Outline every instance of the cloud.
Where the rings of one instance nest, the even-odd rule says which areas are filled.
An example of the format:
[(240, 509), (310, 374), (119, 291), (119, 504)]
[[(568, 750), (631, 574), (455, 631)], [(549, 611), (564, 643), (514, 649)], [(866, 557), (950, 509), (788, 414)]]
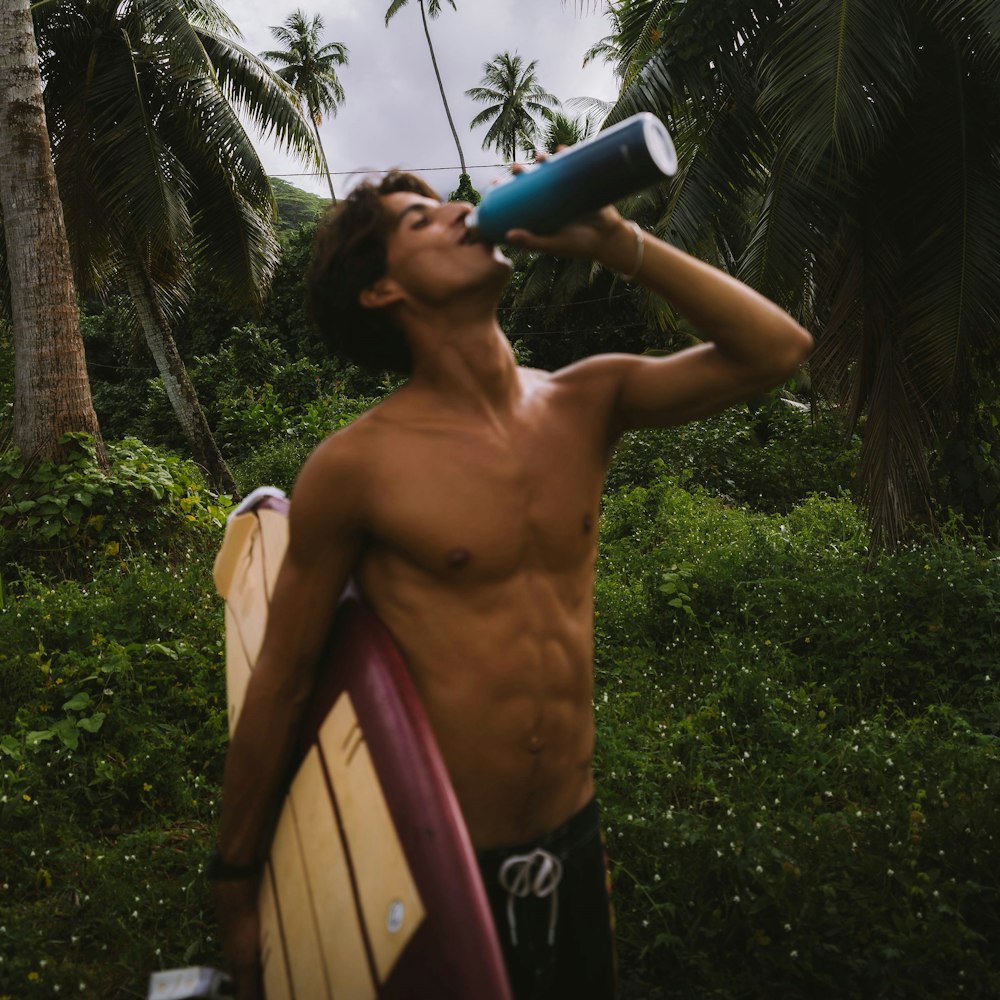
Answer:
[[(350, 63), (340, 74), (347, 99), (337, 116), (324, 122), (320, 130), (339, 194), (354, 183), (344, 172), (399, 166), (424, 169), (428, 181), (444, 194), (458, 184), (459, 160), (437, 86), (416, 0), (412, 1), (385, 27), (384, 14), (389, 0), (328, 0), (322, 11), (326, 41), (342, 41), (350, 51)], [(517, 51), (527, 61), (538, 60), (537, 73), (542, 86), (563, 100), (582, 95), (613, 99), (617, 90), (609, 67), (581, 65), (586, 49), (607, 33), (607, 22), (596, 13), (582, 13), (573, 0), (508, 0), (457, 0), (457, 11), (443, 3), (441, 16), (428, 22), (449, 104), (474, 183), (481, 187), (503, 172), (497, 151), (481, 149), (485, 128), (470, 132), (469, 122), (482, 109), (463, 94), (481, 81), (483, 65), (502, 51)], [(268, 26), (282, 23), (292, 10), (255, 0), (223, 0), (225, 8), (243, 32), (247, 47), (258, 52), (275, 46)], [(321, 195), (327, 190), (323, 179), (299, 175), (306, 168), (261, 142), (259, 147), (268, 172)]]

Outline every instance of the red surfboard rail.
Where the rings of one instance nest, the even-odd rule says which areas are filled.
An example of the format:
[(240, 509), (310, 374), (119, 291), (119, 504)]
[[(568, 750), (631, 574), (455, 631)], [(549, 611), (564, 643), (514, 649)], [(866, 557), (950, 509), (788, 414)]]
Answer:
[(341, 692), (348, 691), (363, 725), (367, 744), (414, 879), (426, 909), (426, 918), (378, 994), (388, 1000), (424, 1000), (430, 996), (444, 1000), (509, 1000), (510, 993), (491, 914), (468, 833), (418, 692), (386, 627), (354, 592), (343, 598), (335, 621), (332, 641), (304, 730), (307, 740), (312, 741), (324, 716)]

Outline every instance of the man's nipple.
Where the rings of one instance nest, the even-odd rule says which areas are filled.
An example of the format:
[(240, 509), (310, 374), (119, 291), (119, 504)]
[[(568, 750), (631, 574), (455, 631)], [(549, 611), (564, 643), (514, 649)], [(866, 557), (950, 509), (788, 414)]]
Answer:
[(471, 557), (468, 550), (461, 547), (457, 547), (448, 553), (447, 560), (448, 566), (453, 569), (463, 568), (468, 563)]

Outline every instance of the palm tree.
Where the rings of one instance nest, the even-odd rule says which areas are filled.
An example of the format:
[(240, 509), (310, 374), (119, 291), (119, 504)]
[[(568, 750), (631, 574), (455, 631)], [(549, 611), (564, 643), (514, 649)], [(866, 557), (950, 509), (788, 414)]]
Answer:
[(60, 437), (68, 431), (84, 431), (94, 436), (102, 463), (105, 456), (90, 391), (69, 251), (47, 130), (37, 52), (28, 0), (13, 0), (0, 6), (0, 170), (0, 211), (5, 236), (15, 373), (13, 442), (28, 460), (61, 457)]
[(300, 8), (286, 18), (283, 26), (272, 26), (270, 30), (276, 39), (288, 48), (284, 50), (272, 50), (261, 53), (262, 57), (281, 65), (278, 74), (304, 101), (314, 128), (316, 143), (327, 179), (333, 204), (337, 201), (328, 162), (319, 136), (319, 125), (325, 115), (334, 115), (344, 99), (344, 92), (335, 68), (348, 65), (348, 49), (340, 42), (321, 44), (320, 37), (324, 24), (322, 17), (316, 14), (310, 22)]
[[(441, 0), (428, 0), (426, 10), (424, 0), (418, 0), (425, 35), (441, 97), (459, 157), (461, 168), (460, 185), (462, 180), (468, 178), (468, 174), (464, 155), (446, 97), (427, 22), (427, 15), (434, 19), (440, 14), (441, 6)], [(410, 0), (393, 0), (385, 14), (385, 21), (386, 27), (392, 19)], [(454, 0), (447, 0), (453, 10), (457, 9)]]
[(611, 0), (605, 12), (612, 25), (612, 33), (595, 43), (584, 55), (583, 66), (597, 60), (611, 64), (622, 86), (627, 86), (632, 82), (646, 61), (657, 49), (661, 36), (660, 21), (670, 6), (670, 0)]
[(236, 297), (260, 302), (278, 260), (272, 191), (257, 153), (238, 116), (241, 110), (261, 131), (316, 162), (313, 134), (293, 91), (257, 57), (231, 40), (239, 31), (213, 0), (41, 0), (35, 11), (47, 115), (77, 281), (83, 293), (128, 287), (137, 326), (142, 330), (193, 454), (216, 484), (235, 493), (236, 486), (217, 447), (171, 335), (170, 320), (183, 305), (193, 264), (198, 260), (220, 278)]
[(483, 149), (494, 147), (511, 161), (515, 160), (517, 147), (527, 150), (533, 150), (538, 128), (534, 115), (547, 118), (559, 102), (553, 95), (545, 91), (538, 82), (535, 71), (537, 60), (525, 66), (519, 54), (506, 52), (496, 55), (492, 61), (484, 64), (481, 85), (466, 91), (466, 95), (479, 103), (490, 105), (469, 123), (474, 127), (491, 122), (483, 143)]
[(548, 153), (555, 153), (560, 146), (570, 146), (589, 138), (594, 132), (593, 122), (589, 116), (582, 118), (572, 118), (561, 112), (554, 112), (548, 118), (540, 136), (540, 147)]
[[(683, 158), (680, 172), (658, 214), (658, 230), (683, 245), (712, 249), (719, 263), (791, 309), (820, 339), (811, 370), (817, 385), (842, 405), (852, 428), (863, 419), (862, 473), (876, 545), (891, 545), (903, 537), (910, 522), (932, 520), (928, 447), (958, 423), (973, 401), (963, 390), (981, 358), (997, 345), (1000, 322), (1000, 188), (995, 182), (1000, 163), (1000, 44), (995, 4), (964, 0), (750, 0), (722, 5), (711, 0), (669, 0), (658, 5), (646, 27), (657, 32), (656, 50), (641, 53), (641, 67), (624, 90), (609, 122), (648, 109), (670, 123)], [(621, 3), (620, 12), (637, 13), (643, 2)]]

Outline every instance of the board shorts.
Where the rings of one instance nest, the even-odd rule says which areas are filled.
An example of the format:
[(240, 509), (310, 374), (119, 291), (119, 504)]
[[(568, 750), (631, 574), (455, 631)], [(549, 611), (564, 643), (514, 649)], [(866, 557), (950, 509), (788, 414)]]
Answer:
[(613, 1000), (617, 995), (617, 968), (610, 875), (596, 800), (592, 801), (557, 829), (529, 843), (506, 848), (481, 850), (476, 853), (515, 1000)]

